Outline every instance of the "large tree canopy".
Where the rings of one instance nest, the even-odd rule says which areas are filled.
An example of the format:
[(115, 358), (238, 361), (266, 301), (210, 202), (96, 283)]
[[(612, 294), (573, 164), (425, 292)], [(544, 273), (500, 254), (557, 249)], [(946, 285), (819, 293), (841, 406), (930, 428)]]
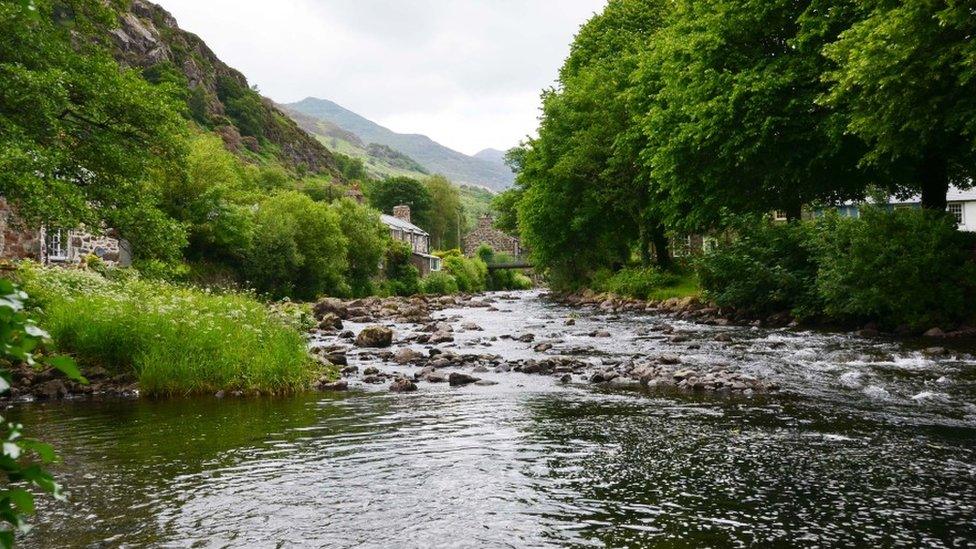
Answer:
[(631, 130), (633, 120), (626, 94), (638, 54), (663, 21), (666, 3), (653, 0), (616, 0), (582, 28), (560, 73), (559, 88), (544, 92), (542, 116), (538, 137), (529, 141), (514, 156), (519, 170), (518, 183), (522, 188), (519, 203), (519, 225), (537, 263), (547, 266), (556, 277), (577, 278), (594, 269), (628, 261), (633, 243), (639, 239), (647, 250), (645, 234), (648, 187), (639, 177), (634, 149), (624, 136)]
[(906, 194), (920, 192), (924, 206), (941, 210), (946, 209), (946, 192), (949, 184), (968, 185), (976, 172), (976, 18), (972, 2), (935, 0), (866, 0), (858, 3), (862, 19), (841, 34), (839, 39), (825, 48), (826, 55), (838, 65), (824, 76), (832, 85), (825, 102), (850, 116), (847, 128), (870, 145), (863, 164), (879, 169), (891, 187)]
[(430, 232), (433, 201), (430, 191), (423, 183), (415, 179), (407, 177), (395, 177), (371, 184), (366, 190), (370, 205), (386, 214), (392, 214), (394, 206), (405, 205), (410, 206), (412, 223)]
[[(670, 222), (692, 229), (716, 226), (724, 212), (765, 212), (778, 208), (798, 216), (801, 206), (819, 199), (836, 199), (859, 195), (866, 181), (856, 162), (862, 150), (857, 140), (844, 135), (842, 117), (815, 101), (828, 89), (821, 77), (827, 65), (820, 48), (850, 23), (851, 8), (845, 0), (682, 0), (677, 2), (670, 25), (646, 51), (637, 79), (641, 96), (649, 98), (644, 109), (644, 126), (649, 143), (643, 158), (672, 201)], [(800, 23), (807, 18), (817, 23), (805, 29)]]
[(156, 195), (147, 183), (150, 174), (183, 157), (183, 132), (185, 127), (175, 89), (151, 85), (136, 72), (120, 68), (107, 51), (91, 41), (72, 39), (73, 35), (89, 36), (112, 24), (112, 13), (96, 0), (61, 2), (38, 0), (31, 2), (0, 2), (0, 125), (0, 194), (18, 205), (21, 214), (32, 221), (70, 225), (85, 223), (96, 229), (106, 222), (126, 231), (126, 224), (165, 220), (155, 208)]

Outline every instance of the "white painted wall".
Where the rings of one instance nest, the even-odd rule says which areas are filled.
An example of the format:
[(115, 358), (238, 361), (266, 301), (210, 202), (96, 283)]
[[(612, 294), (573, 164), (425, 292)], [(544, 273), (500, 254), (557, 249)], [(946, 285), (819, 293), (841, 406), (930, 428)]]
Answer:
[(960, 227), (960, 230), (971, 232), (976, 232), (976, 201), (967, 201), (963, 203), (963, 223)]

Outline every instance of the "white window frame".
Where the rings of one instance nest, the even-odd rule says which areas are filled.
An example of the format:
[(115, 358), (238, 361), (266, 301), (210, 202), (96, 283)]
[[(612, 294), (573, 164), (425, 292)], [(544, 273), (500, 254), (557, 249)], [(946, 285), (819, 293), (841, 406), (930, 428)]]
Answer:
[(947, 212), (954, 215), (957, 219), (957, 225), (962, 227), (965, 223), (965, 211), (964, 204), (956, 202), (947, 204)]
[(788, 215), (785, 210), (773, 210), (773, 219), (776, 221), (788, 221)]
[[(46, 228), (44, 241), (46, 258), (47, 261), (63, 262), (70, 260), (70, 231), (66, 229), (56, 229)], [(54, 242), (58, 243), (56, 247), (52, 245)]]

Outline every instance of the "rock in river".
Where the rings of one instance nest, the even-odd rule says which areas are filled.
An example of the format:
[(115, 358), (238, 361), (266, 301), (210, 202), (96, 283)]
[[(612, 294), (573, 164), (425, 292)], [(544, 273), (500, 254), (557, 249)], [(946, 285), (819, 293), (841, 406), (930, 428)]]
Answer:
[(390, 386), (390, 392), (412, 392), (417, 391), (417, 385), (411, 381), (407, 379), (403, 378), (395, 379)]
[(312, 310), (316, 318), (321, 319), (327, 314), (332, 314), (341, 319), (347, 318), (348, 312), (347, 306), (340, 300), (335, 298), (325, 298), (316, 303)]
[(390, 328), (375, 325), (364, 328), (356, 338), (356, 345), (360, 347), (377, 348), (388, 347), (392, 344), (393, 332)]
[(448, 381), (451, 386), (461, 386), (466, 385), (480, 381), (480, 379), (467, 374), (456, 372), (450, 374)]

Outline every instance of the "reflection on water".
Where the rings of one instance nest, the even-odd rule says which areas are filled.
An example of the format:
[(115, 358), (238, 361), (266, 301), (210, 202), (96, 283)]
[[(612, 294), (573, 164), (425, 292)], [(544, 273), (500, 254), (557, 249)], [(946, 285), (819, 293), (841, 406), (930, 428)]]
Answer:
[[(70, 504), (44, 504), (27, 547), (148, 545), (185, 546), (473, 547), (606, 546), (696, 547), (761, 545), (960, 546), (976, 541), (976, 425), (972, 413), (972, 363), (966, 356), (932, 360), (914, 351), (817, 334), (761, 333), (735, 328), (737, 340), (720, 348), (702, 340), (685, 354), (691, 360), (719, 360), (778, 376), (787, 393), (763, 398), (733, 399), (559, 386), (547, 378), (506, 374), (502, 385), (451, 390), (443, 386), (408, 395), (368, 392), (260, 400), (72, 403), (24, 406), (14, 412), (39, 436), (58, 445), (66, 461), (56, 471), (70, 490)], [(636, 333), (644, 323), (620, 318), (620, 338), (601, 351), (633, 355), (631, 347), (661, 344)], [(530, 324), (566, 313), (529, 296), (507, 307)], [(951, 377), (940, 398), (912, 399), (940, 377)], [(471, 311), (491, 333), (491, 311)], [(869, 396), (864, 390), (872, 385), (889, 393), (887, 398)], [(566, 346), (584, 344), (563, 333)], [(595, 318), (580, 321), (606, 324), (613, 319)]]

